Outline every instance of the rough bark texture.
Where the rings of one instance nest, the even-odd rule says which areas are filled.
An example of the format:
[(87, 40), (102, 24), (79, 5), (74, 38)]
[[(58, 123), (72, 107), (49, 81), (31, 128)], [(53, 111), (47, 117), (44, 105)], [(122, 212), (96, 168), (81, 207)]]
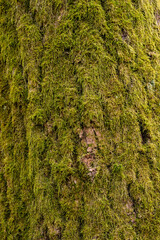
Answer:
[(160, 0), (54, 0), (0, 0), (0, 240), (81, 240), (160, 240), (160, 82)]

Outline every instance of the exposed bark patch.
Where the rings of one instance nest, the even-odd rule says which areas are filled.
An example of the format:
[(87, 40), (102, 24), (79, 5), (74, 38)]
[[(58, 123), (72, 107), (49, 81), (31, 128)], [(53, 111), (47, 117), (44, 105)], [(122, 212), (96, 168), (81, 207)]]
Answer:
[(65, 14), (66, 11), (62, 8), (59, 14), (56, 19), (55, 24), (55, 28), (57, 28), (60, 22)]
[(157, 13), (155, 13), (155, 17), (157, 26), (160, 26), (160, 15), (157, 11)]
[(130, 218), (131, 223), (136, 223), (136, 219), (137, 215), (136, 211), (135, 204), (133, 197), (132, 197), (130, 192), (131, 184), (129, 184), (127, 188), (129, 197), (130, 198), (125, 205), (125, 211)]
[(122, 39), (127, 42), (129, 41), (129, 37), (127, 31), (124, 29), (122, 29)]
[(99, 140), (99, 142), (102, 138), (100, 132), (96, 129), (92, 127), (88, 128), (84, 128), (84, 129), (80, 131), (79, 136), (81, 140), (82, 145), (87, 148), (87, 152), (81, 159), (81, 160), (85, 165), (88, 169), (89, 170), (89, 174), (88, 175), (94, 178), (95, 175), (97, 171), (96, 164), (96, 154), (98, 146), (97, 145), (97, 140)]
[(45, 131), (46, 135), (49, 135), (53, 133), (53, 123), (51, 122), (46, 122), (44, 126), (45, 126)]
[(91, 154), (87, 154), (83, 157), (82, 157), (81, 161), (88, 167), (86, 168), (90, 168), (92, 165), (92, 164), (95, 160), (95, 154), (93, 153), (89, 153)]
[(134, 211), (134, 205), (131, 199), (129, 200), (128, 200), (125, 206), (125, 210), (128, 216), (130, 216), (130, 219), (131, 223), (135, 223), (136, 221), (136, 213)]

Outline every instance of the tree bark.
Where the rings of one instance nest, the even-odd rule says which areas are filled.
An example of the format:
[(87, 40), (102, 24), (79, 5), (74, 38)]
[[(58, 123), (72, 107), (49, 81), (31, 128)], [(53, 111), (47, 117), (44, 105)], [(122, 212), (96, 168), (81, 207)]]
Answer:
[(0, 0), (0, 239), (63, 240), (111, 240), (160, 239), (160, 125), (160, 6), (158, 0), (128, 0), (124, 1), (110, 0), (106, 1), (102, 0), (36, 0)]

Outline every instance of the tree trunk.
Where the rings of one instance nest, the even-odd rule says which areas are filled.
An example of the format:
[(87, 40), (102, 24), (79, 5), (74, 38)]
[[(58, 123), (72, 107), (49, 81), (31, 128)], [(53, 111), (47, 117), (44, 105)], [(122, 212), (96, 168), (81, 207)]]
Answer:
[(145, 240), (160, 239), (160, 96), (160, 7), (159, 0), (75, 0), (0, 0), (0, 240), (81, 240)]

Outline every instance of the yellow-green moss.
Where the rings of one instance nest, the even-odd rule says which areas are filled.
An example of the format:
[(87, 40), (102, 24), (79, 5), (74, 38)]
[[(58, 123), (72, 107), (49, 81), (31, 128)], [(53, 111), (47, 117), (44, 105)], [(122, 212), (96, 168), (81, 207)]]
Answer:
[(29, 0), (0, 0), (0, 179), (0, 239), (31, 239), (35, 240), (46, 239), (79, 240), (107, 239), (114, 240), (159, 239), (160, 233), (160, 189), (159, 185), (160, 177), (160, 68), (159, 64), (160, 56), (160, 6), (158, 0), (128, 0), (124, 1), (112, 0), (87, 0), (66, 1), (62, 0)]

